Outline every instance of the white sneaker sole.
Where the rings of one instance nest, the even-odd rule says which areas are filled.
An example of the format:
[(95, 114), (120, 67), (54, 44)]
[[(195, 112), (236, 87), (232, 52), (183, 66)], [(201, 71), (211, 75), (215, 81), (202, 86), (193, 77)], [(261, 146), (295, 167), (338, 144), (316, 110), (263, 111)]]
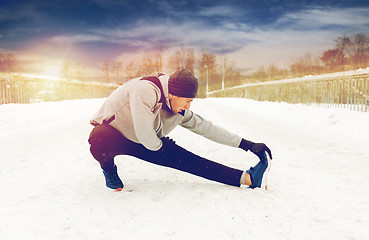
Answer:
[(268, 154), (266, 154), (267, 156), (268, 166), (263, 175), (261, 184), (260, 188), (267, 190), (267, 177), (271, 167), (271, 159), (270, 159)]

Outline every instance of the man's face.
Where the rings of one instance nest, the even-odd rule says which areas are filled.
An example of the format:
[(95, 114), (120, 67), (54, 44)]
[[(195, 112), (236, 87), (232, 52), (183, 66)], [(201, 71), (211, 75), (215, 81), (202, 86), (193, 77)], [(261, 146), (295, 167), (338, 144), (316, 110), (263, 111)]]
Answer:
[(176, 114), (184, 110), (185, 110), (189, 109), (191, 104), (194, 99), (195, 98), (189, 98), (179, 97), (169, 94), (169, 99), (172, 110), (172, 112)]

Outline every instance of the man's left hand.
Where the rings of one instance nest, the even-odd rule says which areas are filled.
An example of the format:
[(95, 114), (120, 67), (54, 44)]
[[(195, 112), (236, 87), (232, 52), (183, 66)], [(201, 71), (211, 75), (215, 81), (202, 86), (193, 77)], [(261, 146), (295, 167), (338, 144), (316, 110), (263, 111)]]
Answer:
[(241, 144), (240, 142), (239, 148), (241, 148), (246, 151), (250, 150), (252, 152), (260, 158), (264, 152), (267, 152), (271, 160), (272, 158), (272, 154), (270, 149), (263, 143), (256, 143), (243, 139), (242, 138)]

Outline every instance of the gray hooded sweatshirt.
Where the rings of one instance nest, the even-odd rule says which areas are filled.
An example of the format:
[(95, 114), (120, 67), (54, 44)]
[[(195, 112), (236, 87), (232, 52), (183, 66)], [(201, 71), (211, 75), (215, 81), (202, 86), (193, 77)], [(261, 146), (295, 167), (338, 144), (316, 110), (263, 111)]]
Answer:
[[(139, 80), (142, 78), (136, 78), (129, 81), (118, 88), (108, 97), (98, 111), (91, 120), (91, 124), (102, 124), (104, 120), (111, 119), (114, 115), (114, 119), (109, 125), (115, 128), (119, 131), (128, 139), (134, 142), (142, 144), (149, 150), (156, 151), (160, 149), (162, 145), (160, 138), (165, 136), (172, 131), (175, 127), (179, 125), (213, 141), (230, 146), (238, 147), (241, 141), (241, 137), (213, 124), (190, 110), (186, 110), (184, 115), (169, 112), (162, 109), (162, 103), (159, 103), (161, 96), (161, 91), (155, 84), (149, 81)], [(158, 78), (162, 85), (167, 105), (171, 109), (168, 95), (168, 85), (169, 75), (163, 75)]]

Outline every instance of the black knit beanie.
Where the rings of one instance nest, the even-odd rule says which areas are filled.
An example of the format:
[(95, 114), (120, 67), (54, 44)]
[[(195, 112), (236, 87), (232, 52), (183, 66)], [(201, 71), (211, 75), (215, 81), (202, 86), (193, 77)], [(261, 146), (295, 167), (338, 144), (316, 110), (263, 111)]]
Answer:
[(178, 97), (193, 98), (195, 98), (198, 90), (198, 80), (193, 76), (191, 72), (185, 69), (184, 69), (174, 72), (170, 77), (168, 83), (169, 93)]

